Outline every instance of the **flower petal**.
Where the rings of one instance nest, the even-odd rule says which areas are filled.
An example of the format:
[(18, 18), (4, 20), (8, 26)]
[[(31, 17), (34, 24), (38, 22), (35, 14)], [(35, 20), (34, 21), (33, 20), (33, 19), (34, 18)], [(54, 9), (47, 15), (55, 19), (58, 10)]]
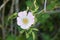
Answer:
[(18, 16), (22, 18), (23, 17), (27, 15), (27, 11), (21, 11), (23, 12), (19, 12), (18, 15)]
[(29, 19), (29, 25), (35, 24), (34, 23), (34, 18), (28, 17)]
[(21, 25), (22, 30), (23, 29), (27, 29), (27, 31), (30, 27), (27, 25)]
[(31, 13), (33, 12), (28, 12), (28, 17), (33, 18), (34, 18), (33, 14)]
[(20, 25), (18, 26), (22, 25), (22, 24), (21, 20), (22, 22), (21, 18), (17, 17), (17, 25)]
[(34, 22), (34, 17), (32, 13), (30, 12), (29, 11), (28, 16), (30, 24), (33, 24)]

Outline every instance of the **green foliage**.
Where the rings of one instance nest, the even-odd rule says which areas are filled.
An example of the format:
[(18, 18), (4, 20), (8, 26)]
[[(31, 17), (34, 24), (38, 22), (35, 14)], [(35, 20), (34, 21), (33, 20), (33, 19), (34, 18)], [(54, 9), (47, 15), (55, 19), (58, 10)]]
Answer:
[[(23, 30), (23, 29), (21, 29), (20, 27), (18, 27), (19, 30), (21, 35), (23, 35), (23, 36), (25, 35), (26, 36), (25, 38), (26, 38), (27, 40), (35, 40), (36, 38), (35, 37), (37, 37), (35, 36), (35, 31), (38, 31), (38, 29), (37, 28), (31, 28), (29, 30)], [(32, 37), (32, 39), (30, 39)], [(23, 35), (23, 34), (25, 34)]]
[(9, 36), (5, 39), (8, 40), (14, 40), (15, 39), (14, 36), (10, 35), (7, 35)]
[(44, 40), (51, 40), (51, 37), (47, 34), (43, 33), (41, 34), (43, 39)]
[(25, 36), (23, 35), (18, 36), (12, 35), (8, 35), (6, 39), (7, 40), (26, 40)]
[(41, 13), (36, 15), (37, 21), (41, 23), (45, 23), (46, 21), (50, 16), (49, 14), (45, 13)]
[(37, 11), (39, 7), (36, 0), (31, 0), (33, 1), (30, 0), (26, 1), (27, 8), (28, 6), (29, 8), (29, 10), (33, 12), (33, 13)]
[(0, 39), (1, 40), (1, 36)]
[(34, 10), (35, 8), (33, 2), (29, 1), (26, 1), (26, 5), (31, 9), (29, 10)]
[[(60, 28), (60, 13), (55, 13), (54, 15), (52, 12), (51, 14), (47, 13), (44, 12), (43, 7), (44, 7), (44, 2), (45, 0), (21, 0), (21, 3), (20, 0), (19, 1), (20, 2), (19, 4), (19, 8), (18, 9), (20, 9), (21, 12), (22, 10), (26, 10), (27, 7), (28, 7), (28, 10), (27, 11), (31, 11), (35, 15), (35, 19), (37, 19), (37, 22), (36, 23), (40, 23), (38, 29), (37, 28), (32, 28), (27, 31), (27, 30), (24, 30), (20, 28), (20, 26), (16, 26), (16, 28), (18, 28), (17, 30), (19, 30), (19, 34), (20, 34), (19, 36), (15, 36), (15, 35), (9, 35), (6, 37), (6, 40), (35, 40), (37, 37), (36, 35), (39, 35), (40, 37), (42, 37), (43, 40), (51, 40), (53, 38), (54, 39), (54, 35), (52, 35), (53, 37), (51, 38), (51, 36), (49, 36), (57, 31), (60, 31), (56, 29)], [(15, 13), (13, 13), (13, 14), (9, 15), (9, 12), (11, 12), (9, 11), (11, 7), (11, 4), (12, 2), (9, 2), (7, 3), (8, 5), (5, 6), (5, 9), (6, 10), (4, 15), (4, 27), (8, 24), (7, 28), (6, 29), (9, 29), (8, 26), (10, 26), (11, 20), (13, 20), (13, 27), (15, 24), (14, 24), (16, 21), (14, 21), (17, 18), (18, 13), (15, 12)], [(47, 0), (47, 11), (51, 11), (55, 9), (60, 10), (59, 8), (60, 8), (60, 0)], [(55, 39), (55, 40), (60, 40), (59, 36), (60, 34), (58, 33), (57, 34), (59, 34)], [(4, 28), (2, 27), (3, 25), (1, 25), (2, 24), (0, 20), (0, 26), (1, 28)], [(41, 34), (36, 34), (36, 32), (38, 32), (39, 31)], [(40, 10), (43, 10), (42, 12), (40, 13)], [(0, 13), (0, 15), (3, 14), (3, 12)], [(0, 16), (0, 19), (2, 20), (2, 17)], [(15, 5), (13, 7), (15, 8), (14, 11), (17, 9), (14, 7)], [(0, 40), (2, 40), (2, 38), (0, 37)], [(2, 4), (1, 1), (0, 2)], [(7, 9), (9, 9), (8, 11)], [(2, 11), (3, 11), (3, 8)], [(37, 30), (40, 29), (40, 30)], [(34, 26), (32, 25), (32, 26)], [(15, 31), (13, 30), (13, 31)], [(50, 33), (50, 35), (49, 34)], [(10, 0), (11, 1), (11, 0)], [(8, 7), (8, 8), (7, 8)], [(9, 16), (8, 15), (9, 15)], [(51, 16), (52, 15), (52, 16)], [(14, 19), (14, 20), (13, 20)], [(36, 26), (37, 27), (37, 26)], [(55, 29), (54, 29), (55, 28)], [(41, 31), (41, 32), (40, 31)], [(1, 32), (2, 33), (2, 32)], [(7, 32), (6, 32), (7, 33)], [(46, 34), (47, 33), (47, 34)], [(40, 35), (41, 35), (41, 36)], [(39, 40), (40, 40), (40, 39)]]
[(8, 20), (15, 19), (16, 18), (18, 14), (16, 13), (12, 14), (12, 15), (8, 17)]
[(53, 2), (48, 5), (47, 6), (47, 10), (53, 10), (56, 4), (57, 3)]
[(33, 5), (34, 4), (30, 1), (26, 1), (26, 4), (28, 7), (32, 7)]
[(25, 35), (19, 35), (21, 36), (17, 36), (16, 39), (17, 40), (26, 40), (26, 39)]

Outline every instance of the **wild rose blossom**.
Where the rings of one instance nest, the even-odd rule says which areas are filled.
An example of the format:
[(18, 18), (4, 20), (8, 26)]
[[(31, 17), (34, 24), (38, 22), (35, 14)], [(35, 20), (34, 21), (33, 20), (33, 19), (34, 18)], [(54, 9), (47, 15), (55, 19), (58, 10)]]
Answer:
[(18, 13), (17, 21), (17, 25), (21, 27), (23, 29), (29, 29), (30, 28), (33, 23), (34, 25), (34, 17), (32, 13), (33, 12), (28, 12), (27, 14), (27, 11), (23, 11)]

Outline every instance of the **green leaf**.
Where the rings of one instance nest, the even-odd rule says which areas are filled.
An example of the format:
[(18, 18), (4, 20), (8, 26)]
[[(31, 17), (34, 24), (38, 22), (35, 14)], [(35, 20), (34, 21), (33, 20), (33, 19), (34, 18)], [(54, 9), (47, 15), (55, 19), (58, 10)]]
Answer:
[(32, 32), (33, 40), (35, 40), (35, 34), (36, 33)]
[(33, 29), (31, 30), (38, 31), (38, 29), (36, 28), (31, 28)]
[(33, 3), (30, 1), (26, 1), (26, 5), (29, 7), (33, 6)]
[(26, 1), (26, 5), (28, 6), (30, 11), (36, 10), (35, 9), (34, 5), (32, 1)]
[(22, 34), (26, 31), (23, 30), (21, 30), (20, 33)]
[(28, 39), (29, 38), (29, 34), (26, 32), (26, 38)]
[(12, 14), (12, 15), (8, 17), (8, 20), (13, 19), (17, 17), (17, 13), (16, 13)]
[(31, 28), (28, 33), (29, 34), (33, 33), (32, 32), (32, 28)]
[(19, 26), (17, 26), (18, 30), (20, 31), (24, 30)]
[(40, 14), (36, 16), (38, 22), (43, 23), (47, 22), (45, 21), (51, 16), (49, 14), (45, 13), (40, 13)]
[(32, 36), (31, 36), (26, 40), (33, 40)]
[(47, 10), (51, 10), (54, 9), (54, 8), (56, 4), (57, 3), (53, 2), (48, 5), (47, 6)]

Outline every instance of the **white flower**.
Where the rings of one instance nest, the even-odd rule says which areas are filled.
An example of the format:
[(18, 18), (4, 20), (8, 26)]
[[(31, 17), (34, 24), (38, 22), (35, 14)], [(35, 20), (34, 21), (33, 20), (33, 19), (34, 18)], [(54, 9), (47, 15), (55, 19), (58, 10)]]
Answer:
[(26, 13), (28, 12), (27, 11), (23, 11), (18, 13), (17, 22), (18, 25), (21, 26), (22, 29), (29, 29), (30, 28), (33, 23), (34, 25), (34, 17), (31, 12)]

